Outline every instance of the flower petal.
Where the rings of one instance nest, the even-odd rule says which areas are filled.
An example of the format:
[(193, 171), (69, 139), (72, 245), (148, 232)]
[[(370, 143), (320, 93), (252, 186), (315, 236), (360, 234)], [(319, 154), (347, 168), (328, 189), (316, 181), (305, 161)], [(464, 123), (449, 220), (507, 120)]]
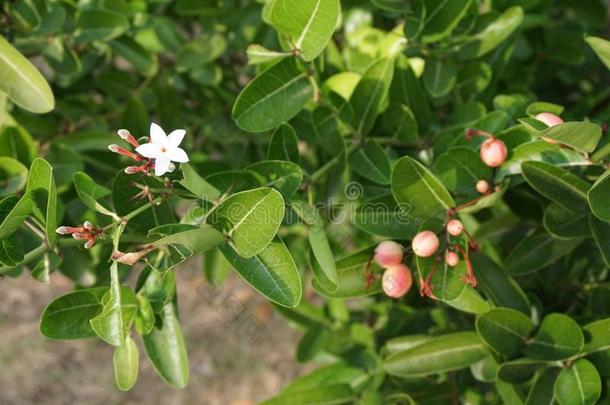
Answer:
[(176, 147), (177, 148), (172, 148), (168, 150), (165, 156), (172, 160), (172, 161), (181, 163), (188, 162), (189, 160), (188, 156), (184, 150), (182, 148)]
[(167, 140), (167, 136), (164, 131), (160, 126), (155, 123), (151, 123), (150, 130), (150, 141), (153, 143), (165, 144)]
[(171, 162), (169, 159), (165, 158), (156, 158), (155, 161), (155, 175), (160, 176), (161, 176), (169, 171), (169, 169)]
[(147, 143), (141, 145), (135, 149), (137, 153), (147, 158), (155, 158), (162, 155), (163, 153), (161, 149), (163, 145), (156, 143)]
[(172, 131), (168, 136), (167, 139), (167, 144), (170, 146), (178, 147), (182, 141), (186, 133), (186, 130), (182, 129)]

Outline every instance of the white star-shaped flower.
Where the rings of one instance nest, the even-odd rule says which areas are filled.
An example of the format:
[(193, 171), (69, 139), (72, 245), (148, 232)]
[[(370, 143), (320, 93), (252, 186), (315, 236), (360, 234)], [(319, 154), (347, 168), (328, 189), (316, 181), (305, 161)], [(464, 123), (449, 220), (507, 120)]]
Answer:
[(150, 142), (139, 146), (135, 149), (139, 154), (147, 158), (154, 159), (155, 175), (160, 176), (170, 171), (170, 167), (172, 166), (172, 162), (184, 163), (190, 161), (185, 151), (179, 146), (186, 133), (184, 129), (179, 129), (172, 131), (168, 136), (159, 125), (152, 123), (150, 129)]

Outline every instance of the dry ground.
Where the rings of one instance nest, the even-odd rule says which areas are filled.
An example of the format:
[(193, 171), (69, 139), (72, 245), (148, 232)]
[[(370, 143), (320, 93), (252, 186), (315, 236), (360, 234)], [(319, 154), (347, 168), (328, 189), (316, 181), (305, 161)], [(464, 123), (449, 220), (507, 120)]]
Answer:
[(164, 384), (155, 373), (144, 352), (140, 349), (140, 370), (138, 382), (130, 392), (122, 393), (115, 388), (112, 367), (112, 348), (96, 339), (76, 341), (51, 341), (41, 336), (38, 329), (39, 316), (47, 303), (53, 298), (71, 290), (71, 283), (59, 274), (53, 274), (49, 285), (38, 283), (25, 274), (16, 279), (8, 278), (0, 280), (0, 404), (130, 404), (141, 403), (164, 404), (253, 404), (278, 392), (282, 386), (301, 372), (302, 368), (293, 360), (298, 335), (283, 318), (271, 312), (269, 305), (237, 276), (232, 275), (221, 289), (206, 291), (199, 270), (178, 269), (178, 288), (181, 320), (190, 358), (190, 383), (185, 390), (175, 390)]

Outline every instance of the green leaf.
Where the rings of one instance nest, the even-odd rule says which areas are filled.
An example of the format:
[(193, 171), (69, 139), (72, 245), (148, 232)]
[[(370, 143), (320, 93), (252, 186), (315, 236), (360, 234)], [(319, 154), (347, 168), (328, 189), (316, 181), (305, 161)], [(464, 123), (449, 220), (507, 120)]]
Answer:
[(75, 173), (84, 170), (84, 164), (79, 154), (66, 143), (54, 141), (55, 142), (51, 142), (49, 150), (46, 156), (48, 162), (53, 168), (53, 176), (59, 193), (63, 192), (70, 188)]
[(56, 73), (69, 76), (72, 75), (76, 75), (83, 68), (77, 54), (74, 50), (62, 42), (60, 38), (56, 38), (43, 50), (43, 55), (46, 61), (49, 65)]
[(250, 44), (247, 49), (248, 64), (254, 65), (259, 64), (277, 61), (277, 60), (293, 55), (288, 52), (280, 52), (271, 50), (264, 47), (258, 44)]
[(437, 58), (433, 58), (426, 63), (426, 67), (423, 76), (423, 82), (426, 89), (431, 96), (435, 98), (441, 98), (449, 94), (455, 85), (457, 77), (457, 71), (455, 66), (451, 59), (445, 60)]
[(441, 336), (404, 351), (393, 354), (387, 357), (384, 362), (384, 368), (388, 374), (403, 377), (417, 377), (457, 370), (468, 367), (487, 356), (484, 344), (475, 332), (461, 332)]
[(89, 320), (93, 318), (102, 311), (102, 297), (108, 291), (108, 287), (97, 287), (95, 288), (81, 289), (58, 297), (49, 303), (42, 313), (40, 323), (40, 330), (43, 336), (53, 339), (79, 339), (92, 337), (96, 336), (90, 324)]
[(533, 325), (529, 318), (522, 313), (508, 308), (497, 308), (479, 316), (476, 321), (476, 328), (478, 333), (485, 342), (490, 347), (498, 353), (509, 358), (516, 356), (525, 344), (530, 333), (533, 328)]
[(213, 201), (221, 196), (221, 192), (201, 177), (189, 163), (183, 163), (179, 166), (184, 178), (179, 182), (183, 186), (197, 197), (209, 201)]
[(514, 279), (508, 275), (508, 273), (487, 256), (480, 253), (472, 253), (470, 257), (473, 267), (477, 272), (477, 276), (480, 282), (480, 285), (488, 297), (497, 305), (503, 307), (511, 308), (521, 312), (529, 316), (531, 311), (529, 301), (525, 293)]
[(432, 118), (430, 109), (426, 95), (419, 80), (416, 76), (409, 60), (405, 55), (399, 55), (396, 60), (395, 70), (390, 88), (389, 94), (391, 102), (403, 104), (411, 109), (421, 130), (426, 130), (428, 127)]
[(335, 363), (328, 365), (322, 366), (293, 380), (282, 390), (281, 395), (295, 392), (300, 392), (309, 389), (315, 389), (324, 386), (331, 386), (339, 384), (345, 384), (352, 385), (361, 379), (365, 378), (365, 372), (363, 369), (342, 363)]
[(521, 165), (522, 172), (526, 181), (538, 192), (566, 209), (578, 212), (588, 212), (587, 196), (590, 186), (587, 182), (567, 170), (544, 162), (523, 162)]
[(390, 184), (391, 176), (391, 168), (389, 159), (383, 148), (376, 142), (372, 141), (368, 141), (363, 147), (359, 148), (349, 155), (349, 163), (351, 168), (360, 175), (378, 184), (385, 185)]
[(313, 96), (313, 88), (307, 73), (300, 70), (293, 58), (287, 58), (278, 62), (261, 73), (245, 87), (238, 97), (232, 111), (232, 116), (239, 128), (251, 132), (263, 132), (275, 128), (284, 122), (293, 118)]
[(607, 222), (610, 221), (610, 206), (608, 203), (610, 196), (610, 169), (601, 176), (595, 182), (588, 192), (587, 197), (591, 211), (600, 219)]
[(48, 244), (51, 248), (55, 246), (56, 239), (57, 219), (57, 194), (52, 166), (42, 158), (37, 158), (31, 164), (28, 176), (26, 191), (31, 194), (34, 205), (33, 212), (39, 221), (45, 224), (45, 232)]
[(107, 41), (118, 37), (129, 29), (129, 22), (125, 16), (120, 13), (103, 9), (85, 9), (79, 14), (77, 23), (78, 27), (75, 39), (75, 43), (84, 43), (101, 40)]
[(209, 225), (203, 224), (202, 226), (183, 231), (173, 232), (159, 239), (153, 243), (153, 246), (180, 245), (184, 246), (194, 254), (204, 252), (213, 248), (224, 242), (226, 238), (223, 234)]
[[(6, 126), (7, 124), (3, 122), (4, 127), (0, 128), (0, 156), (11, 157), (19, 161), (27, 167), (31, 164), (31, 161), (37, 156), (37, 150), (31, 135), (23, 127), (17, 126)], [(2, 121), (0, 117), (0, 124)]]
[(562, 239), (581, 238), (585, 238), (590, 236), (591, 232), (588, 225), (586, 214), (578, 214), (573, 211), (564, 208), (556, 203), (552, 203), (545, 208), (543, 219), (543, 223), (545, 228), (549, 234), (556, 238)]
[(129, 329), (137, 311), (137, 299), (132, 289), (125, 287), (121, 287), (118, 277), (118, 263), (113, 261), (110, 268), (111, 278), (111, 285), (102, 302), (103, 306), (102, 312), (98, 315), (90, 320), (91, 327), (101, 339), (110, 344), (117, 347), (121, 346), (125, 343), (125, 339), (129, 332)]
[(143, 48), (139, 43), (127, 36), (123, 36), (108, 43), (114, 52), (122, 57), (144, 76), (151, 77), (158, 71), (158, 58), (155, 54)]
[(289, 124), (285, 123), (276, 128), (272, 135), (268, 148), (267, 159), (272, 160), (282, 160), (294, 162), (298, 164), (300, 161), (298, 146), (298, 139), (294, 130)]
[(146, 296), (138, 294), (137, 297), (139, 305), (135, 320), (135, 327), (137, 331), (140, 335), (145, 335), (149, 333), (153, 330), (155, 322), (155, 314), (152, 306), (149, 300)]
[(285, 200), (289, 200), (300, 187), (303, 177), (303, 173), (299, 165), (290, 161), (268, 160), (251, 164), (244, 169), (246, 172), (250, 173), (259, 181), (261, 186), (266, 187), (271, 187), (280, 192)]
[[(553, 238), (544, 232), (538, 231), (521, 240), (508, 256), (505, 262), (508, 273), (515, 275), (520, 275), (530, 273), (541, 269), (553, 263), (560, 258), (569, 253), (581, 242), (581, 239), (568, 239), (562, 240)], [(537, 249), (532, 249), (533, 245)]]
[(591, 36), (589, 36), (584, 39), (591, 47), (600, 59), (606, 66), (610, 70), (610, 41), (602, 38)]
[(458, 310), (469, 313), (476, 314), (483, 314), (488, 312), (491, 308), (490, 303), (483, 298), (474, 288), (466, 285), (458, 296), (450, 300), (443, 301), (448, 305)]
[(438, 158), (435, 164), (436, 172), (439, 178), (445, 186), (455, 194), (467, 196), (477, 196), (476, 183), (480, 180), (490, 181), (492, 170), (482, 162), (478, 153), (469, 148), (460, 146), (452, 148)]
[(380, 279), (376, 279), (370, 283), (366, 279), (367, 274), (379, 274), (382, 270), (376, 263), (372, 261), (373, 248), (367, 248), (341, 259), (336, 262), (339, 288), (335, 291), (326, 290), (315, 278), (312, 282), (313, 288), (319, 293), (327, 297), (338, 298), (350, 298), (367, 296), (379, 293), (381, 290), (381, 284)]
[(365, 135), (372, 129), (378, 115), (382, 112), (382, 108), (387, 97), (394, 71), (394, 59), (383, 58), (377, 61), (368, 68), (357, 85), (349, 101), (353, 111), (353, 116), (355, 120), (352, 124), (356, 134)]
[(0, 240), (4, 240), (14, 233), (31, 212), (33, 207), (33, 202), (30, 193), (26, 193), (20, 198), (16, 195), (7, 197), (1, 200), (0, 201), (0, 228)]
[(553, 404), (556, 400), (554, 392), (554, 385), (558, 375), (559, 375), (560, 369), (556, 367), (550, 367), (540, 372), (529, 392), (525, 404), (528, 405), (549, 404)]
[(241, 257), (248, 258), (261, 253), (269, 244), (274, 237), (284, 217), (284, 200), (279, 192), (271, 188), (264, 187), (234, 194), (221, 203), (208, 217), (208, 223), (225, 234), (230, 238), (229, 243)]
[[(609, 268), (610, 266), (610, 223), (602, 221), (595, 217), (591, 215), (589, 218), (589, 227), (601, 255), (604, 261)], [(583, 220), (581, 223), (585, 221)]]
[(557, 313), (552, 313), (545, 316), (536, 334), (530, 341), (524, 352), (529, 357), (535, 359), (549, 361), (566, 359), (578, 353), (584, 347), (584, 339), (582, 331), (580, 327), (573, 319), (566, 315)]
[(305, 61), (312, 61), (322, 52), (331, 38), (338, 23), (341, 8), (339, 0), (303, 0), (297, 3), (290, 0), (275, 0), (271, 10), (271, 21), (275, 28), (282, 34), (287, 36), (294, 49), (298, 51)]
[(606, 318), (601, 320), (590, 323), (582, 327), (586, 341), (583, 351), (586, 355), (586, 358), (594, 364), (601, 376), (606, 377), (610, 376), (610, 319)]
[(418, 124), (414, 114), (408, 106), (400, 103), (391, 103), (386, 111), (385, 111), (381, 121), (384, 129), (388, 134), (392, 138), (400, 140), (411, 146), (415, 146), (419, 142)]
[(4, 39), (4, 37), (0, 37), (0, 91), (6, 93), (10, 100), (20, 107), (29, 111), (36, 113), (45, 113), (54, 109), (55, 105), (54, 97), (51, 89), (48, 83), (42, 74), (21, 54)]
[(526, 358), (521, 358), (503, 363), (498, 369), (498, 378), (503, 381), (510, 383), (525, 383), (532, 379), (532, 378), (539, 369), (543, 368), (548, 364), (544, 361)]
[(404, 210), (397, 203), (392, 195), (387, 195), (366, 201), (357, 208), (353, 221), (357, 227), (371, 234), (397, 239), (410, 239), (416, 234), (419, 227), (418, 221), (408, 215), (410, 207)]
[(602, 133), (601, 127), (597, 124), (589, 122), (567, 122), (551, 127), (547, 128), (539, 132), (539, 136), (557, 141), (562, 144), (569, 146), (578, 151), (591, 153), (596, 148), (600, 140)]
[(433, 0), (424, 0), (422, 3), (425, 10), (425, 19), (423, 22), (423, 30), (421, 34), (423, 42), (436, 42), (450, 34), (467, 12), (471, 2), (470, 0), (455, 0), (451, 1)]
[(114, 217), (116, 215), (106, 204), (98, 201), (111, 194), (112, 191), (103, 186), (96, 184), (92, 178), (87, 174), (83, 172), (78, 172), (74, 174), (73, 179), (76, 191), (83, 204), (89, 208), (102, 214)]
[(224, 36), (220, 34), (215, 33), (213, 34), (203, 34), (188, 42), (179, 50), (176, 56), (176, 70), (181, 71), (199, 68), (217, 59), (226, 50), (227, 42)]
[(447, 209), (454, 207), (455, 204), (452, 197), (439, 180), (425, 167), (420, 163), (409, 156), (405, 156), (397, 161), (393, 169), (391, 177), (391, 187), (393, 195), (396, 200), (403, 209), (407, 210), (409, 216), (421, 221), (430, 218), (444, 215)]
[(285, 307), (293, 308), (298, 305), (302, 297), (302, 288), (300, 276), (293, 259), (290, 253), (282, 241), (277, 238), (256, 255), (248, 258), (241, 257), (227, 244), (221, 245), (220, 248), (225, 257), (245, 281), (271, 301)]
[(587, 359), (579, 359), (568, 368), (561, 371), (555, 382), (554, 389), (556, 400), (561, 405), (587, 405), (596, 404), (601, 395), (602, 383), (599, 374), (593, 365)]
[(22, 190), (26, 183), (28, 169), (18, 161), (9, 157), (0, 157), (0, 197), (4, 197), (18, 192)]
[(336, 404), (351, 403), (356, 399), (356, 395), (352, 390), (349, 385), (343, 384), (337, 384), (335, 385), (327, 385), (295, 391), (291, 391), (262, 402), (260, 405), (282, 405), (286, 404), (297, 405), (321, 405)]
[(522, 8), (517, 5), (506, 10), (496, 19), (492, 21), (480, 31), (473, 35), (460, 50), (458, 54), (461, 59), (476, 59), (492, 51), (508, 38), (521, 24), (524, 18), (524, 14)]
[[(14, 267), (24, 260), (24, 250), (22, 242), (22, 238), (20, 237), (19, 232), (10, 238), (7, 238), (0, 240), (0, 264), (9, 267)], [(3, 219), (2, 204), (0, 201), (0, 221)]]
[(173, 303), (169, 302), (163, 306), (162, 316), (162, 322), (160, 327), (155, 327), (150, 334), (142, 336), (146, 352), (156, 371), (165, 382), (171, 386), (179, 389), (187, 386), (189, 378), (189, 369), (187, 352), (180, 324), (176, 313), (176, 309)]
[(127, 391), (131, 389), (137, 380), (139, 364), (139, 358), (138, 349), (135, 343), (130, 336), (127, 336), (125, 342), (122, 346), (116, 348), (113, 357), (115, 380), (117, 387), (122, 391)]
[(337, 291), (339, 282), (335, 260), (330, 246), (327, 237), (322, 221), (318, 219), (317, 223), (309, 227), (309, 242), (311, 249), (310, 261), (312, 265), (313, 273), (319, 283), (325, 286), (326, 290)]

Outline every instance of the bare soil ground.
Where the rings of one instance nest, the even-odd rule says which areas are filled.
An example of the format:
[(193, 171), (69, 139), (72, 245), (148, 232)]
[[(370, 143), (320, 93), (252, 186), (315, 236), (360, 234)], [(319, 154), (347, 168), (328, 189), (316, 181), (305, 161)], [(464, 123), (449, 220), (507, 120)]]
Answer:
[(38, 283), (25, 274), (16, 279), (8, 278), (0, 279), (0, 404), (134, 404), (138, 403), (165, 404), (219, 404), (244, 405), (253, 404), (275, 394), (289, 381), (303, 371), (293, 358), (299, 333), (289, 327), (285, 320), (271, 311), (270, 305), (235, 275), (230, 276), (223, 287), (212, 289), (206, 285), (199, 271), (187, 268), (177, 270), (180, 315), (190, 360), (190, 383), (184, 390), (173, 390), (159, 379), (144, 352), (140, 349), (140, 369), (138, 382), (130, 392), (124, 393), (115, 388), (112, 365), (113, 348), (95, 339), (72, 341), (52, 341), (41, 336), (38, 327), (39, 317), (45, 306), (51, 299), (72, 289), (72, 283), (59, 274), (53, 274), (49, 285)]

